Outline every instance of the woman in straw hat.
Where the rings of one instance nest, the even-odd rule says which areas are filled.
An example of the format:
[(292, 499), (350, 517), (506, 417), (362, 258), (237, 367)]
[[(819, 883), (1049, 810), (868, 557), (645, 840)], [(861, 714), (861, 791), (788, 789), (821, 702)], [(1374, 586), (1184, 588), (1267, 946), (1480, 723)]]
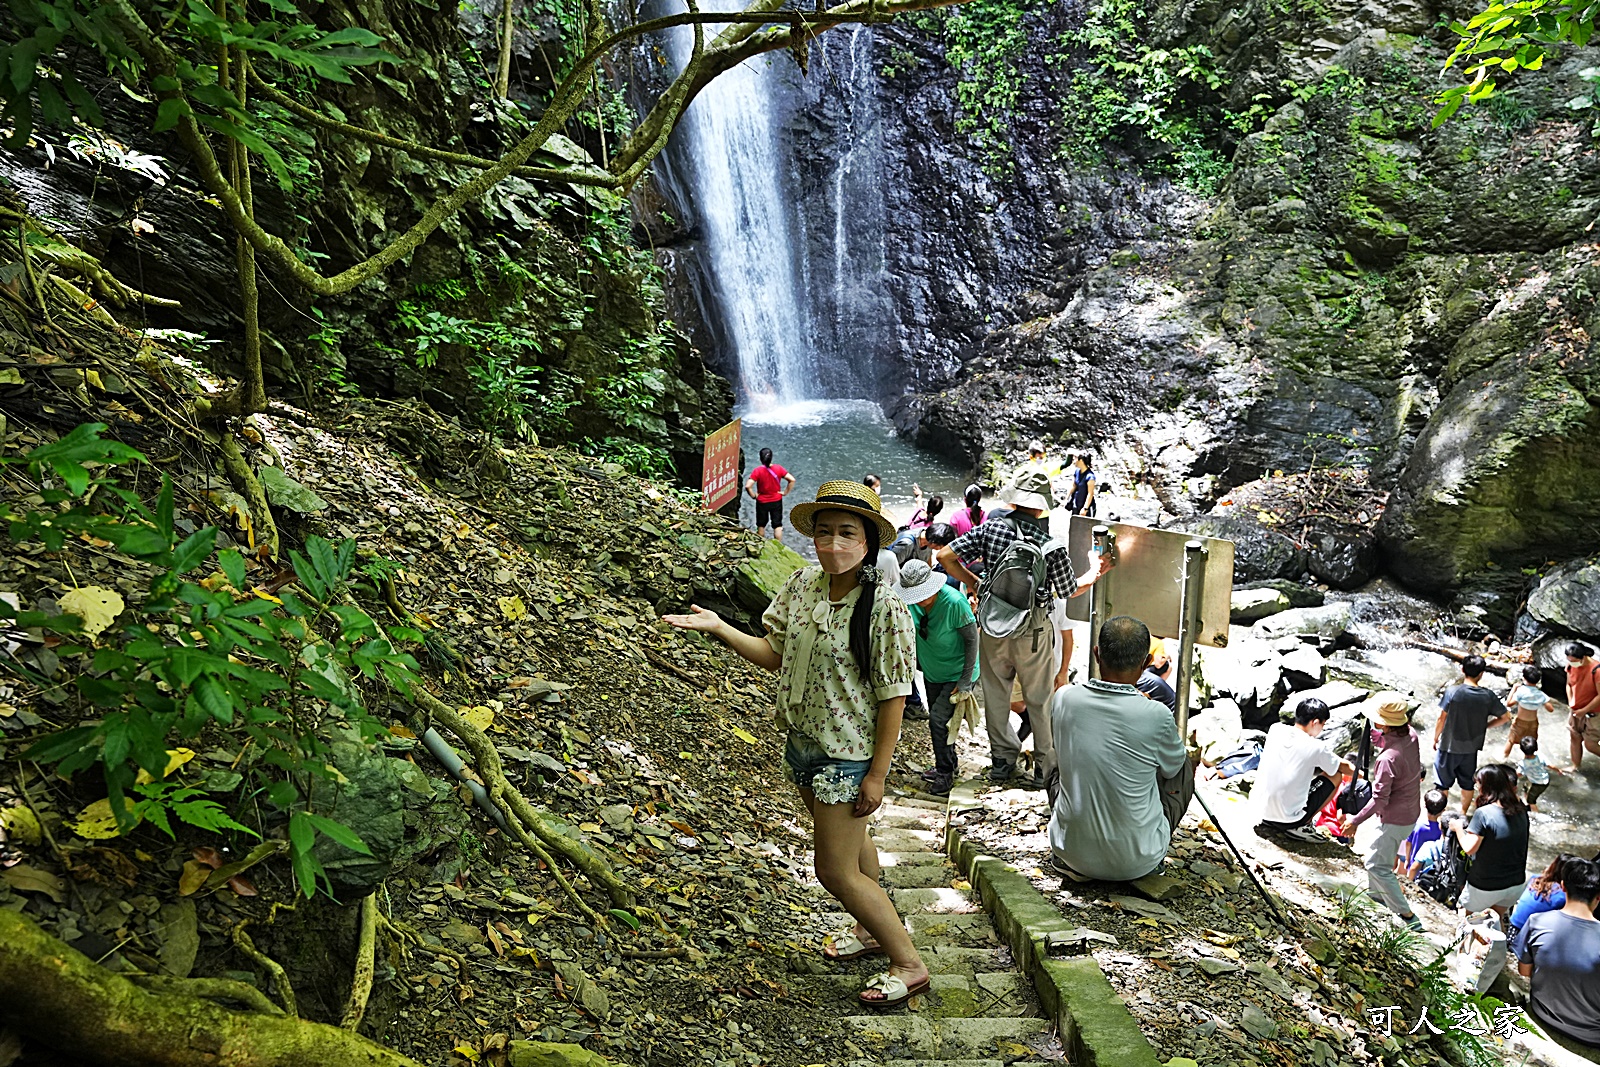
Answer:
[(897, 1006), (930, 986), (928, 972), (880, 883), (877, 850), (866, 832), (866, 817), (880, 806), (915, 667), (915, 630), (905, 602), (890, 594), (875, 563), (881, 546), (894, 538), (897, 528), (883, 516), (879, 495), (859, 482), (836, 480), (821, 485), (816, 500), (792, 509), (792, 527), (814, 540), (818, 564), (797, 570), (774, 598), (763, 618), (766, 637), (754, 637), (735, 630), (714, 613), (692, 605), (690, 614), (663, 617), (671, 626), (711, 633), (750, 662), (778, 673), (777, 712), (788, 733), (784, 760), (815, 826), (815, 870), (820, 882), (858, 921), (853, 929), (830, 937), (823, 954), (834, 961), (886, 954), (890, 969), (872, 978), (859, 998), (866, 1007)]
[(1415, 828), (1421, 808), (1423, 771), (1418, 736), (1410, 724), (1410, 705), (1404, 694), (1390, 691), (1373, 694), (1363, 709), (1374, 724), (1373, 741), (1379, 751), (1372, 772), (1372, 797), (1358, 813), (1341, 816), (1341, 833), (1347, 836), (1376, 815), (1375, 834), (1363, 833), (1367, 848), (1364, 866), (1368, 872), (1370, 895), (1388, 907), (1403, 922), (1417, 931), (1423, 927), (1406, 899), (1394, 868), (1399, 849)]

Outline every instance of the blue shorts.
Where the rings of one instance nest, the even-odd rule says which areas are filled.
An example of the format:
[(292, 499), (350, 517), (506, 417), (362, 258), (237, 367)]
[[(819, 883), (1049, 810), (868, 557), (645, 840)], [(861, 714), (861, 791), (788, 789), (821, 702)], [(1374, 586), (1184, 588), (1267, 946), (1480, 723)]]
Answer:
[(1471, 791), (1474, 787), (1474, 777), (1477, 766), (1478, 752), (1458, 753), (1439, 751), (1436, 756), (1435, 769), (1437, 782), (1440, 789), (1447, 790), (1453, 785)]
[(791, 730), (788, 735), (785, 751), (785, 761), (789, 777), (801, 788), (811, 789), (817, 801), (824, 804), (852, 803), (858, 795), (860, 786), (871, 766), (871, 760), (845, 760), (832, 757), (807, 735)]

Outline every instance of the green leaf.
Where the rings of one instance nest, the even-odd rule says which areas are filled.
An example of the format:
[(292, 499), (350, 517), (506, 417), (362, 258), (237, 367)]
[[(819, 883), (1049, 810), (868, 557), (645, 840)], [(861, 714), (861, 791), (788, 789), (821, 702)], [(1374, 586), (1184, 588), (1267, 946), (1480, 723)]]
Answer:
[(155, 515), (155, 527), (167, 540), (170, 545), (175, 537), (173, 484), (169, 476), (163, 475), (162, 486), (158, 497)]
[(381, 44), (383, 39), (371, 31), (361, 27), (351, 27), (328, 33), (309, 46), (315, 48), (325, 48), (341, 45), (355, 45), (365, 47), (373, 47)]
[(350, 850), (363, 855), (371, 855), (369, 847), (350, 829), (343, 824), (308, 811), (301, 814), (320, 832), (336, 843)]
[(305, 514), (321, 511), (329, 507), (328, 502), (313, 491), (290, 478), (278, 467), (267, 464), (260, 469), (258, 476), (272, 504)]
[[(232, 587), (237, 590), (244, 591), (246, 586), (246, 564), (241, 554), (236, 550), (229, 548), (219, 553), (218, 561), (219, 565)], [(251, 607), (255, 605), (245, 605)]]
[(630, 912), (626, 910), (618, 908), (613, 908), (608, 911), (609, 915), (621, 921), (635, 931), (640, 930), (640, 921)]
[(234, 704), (232, 695), (226, 686), (213, 677), (205, 676), (197, 680), (194, 689), (194, 696), (201, 706), (210, 717), (223, 724), (232, 724), (234, 712)]
[(100, 731), (100, 726), (81, 726), (41, 739), (22, 752), (22, 759), (43, 763), (54, 763), (81, 752)]
[(187, 101), (180, 97), (168, 97), (160, 101), (157, 111), (157, 115), (152, 127), (152, 131), (158, 133), (173, 129), (182, 118), (194, 116), (193, 110)]
[(216, 526), (208, 526), (191, 535), (175, 548), (173, 552), (172, 571), (178, 574), (186, 573), (193, 569), (211, 553), (215, 546), (217, 531)]
[(306, 812), (296, 812), (291, 817), (289, 825), (289, 838), (293, 851), (309, 853), (314, 846), (316, 827), (312, 820)]

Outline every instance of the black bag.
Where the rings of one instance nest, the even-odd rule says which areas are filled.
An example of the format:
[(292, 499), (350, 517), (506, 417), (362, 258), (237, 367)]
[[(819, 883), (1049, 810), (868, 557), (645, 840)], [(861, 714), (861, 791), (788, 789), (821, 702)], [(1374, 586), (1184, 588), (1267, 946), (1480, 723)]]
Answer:
[(1158, 774), (1158, 792), (1169, 829), (1169, 833), (1175, 831), (1191, 804), (1195, 790), (1196, 762), (1193, 756), (1186, 755), (1184, 765), (1175, 776), (1169, 778)]
[(1352, 780), (1341, 787), (1336, 806), (1339, 812), (1350, 815), (1356, 815), (1371, 801), (1373, 789), (1370, 779), (1370, 765), (1372, 754), (1371, 729), (1364, 727), (1361, 732), (1355, 775)]
[(1444, 840), (1439, 851), (1439, 856), (1433, 866), (1419, 874), (1415, 884), (1431, 897), (1451, 908), (1456, 907), (1458, 900), (1466, 885), (1472, 860), (1461, 847), (1453, 830), (1446, 830)]

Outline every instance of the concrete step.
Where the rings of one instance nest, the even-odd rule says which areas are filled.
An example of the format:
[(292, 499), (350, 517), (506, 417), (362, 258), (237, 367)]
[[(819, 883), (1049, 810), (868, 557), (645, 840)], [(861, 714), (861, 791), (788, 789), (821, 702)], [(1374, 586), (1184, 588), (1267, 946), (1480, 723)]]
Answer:
[(919, 947), (935, 945), (952, 945), (977, 948), (998, 944), (996, 932), (988, 916), (980, 912), (973, 914), (953, 914), (915, 913), (905, 917), (914, 945)]
[(904, 852), (890, 852), (880, 848), (879, 853), (880, 865), (887, 869), (894, 867), (941, 865), (949, 862), (944, 852), (920, 850)]
[(1027, 1039), (1051, 1032), (1054, 1023), (1042, 1018), (956, 1018), (930, 1019), (918, 1014), (901, 1011), (872, 1015), (846, 1017), (842, 1021), (857, 1042), (879, 1053), (885, 1059), (907, 1058), (945, 1062), (991, 1058), (1018, 1059), (1026, 1055)]
[(943, 853), (944, 845), (944, 836), (942, 832), (894, 827), (873, 829), (871, 836), (879, 849), (897, 852), (924, 852)]
[[(906, 1010), (913, 1014), (936, 1019), (981, 1017), (1003, 1019), (1038, 1017), (1039, 1011), (1030, 988), (1016, 976), (1002, 973), (981, 975), (977, 981), (969, 975), (933, 973), (931, 977), (930, 994), (917, 996)], [(868, 977), (868, 973), (842, 973), (816, 977), (816, 984), (829, 990), (837, 1002), (848, 1004), (856, 1011), (861, 1011), (857, 998)], [(1016, 979), (1001, 986), (999, 995), (984, 986), (994, 986), (997, 979)]]
[(889, 894), (898, 912), (903, 915), (921, 912), (947, 914), (971, 913), (981, 910), (964, 891), (941, 885), (924, 887), (891, 888)]
[(882, 881), (889, 887), (899, 889), (946, 888), (959, 876), (952, 865), (942, 864), (919, 864), (904, 866), (886, 867), (882, 868)]
[(897, 827), (902, 828), (942, 830), (946, 822), (945, 812), (886, 804), (873, 817), (873, 826), (878, 827)]
[(912, 796), (898, 793), (890, 795), (885, 801), (882, 807), (887, 808), (897, 807), (936, 812), (942, 817), (946, 810), (946, 803), (942, 800), (929, 799), (921, 796)]

